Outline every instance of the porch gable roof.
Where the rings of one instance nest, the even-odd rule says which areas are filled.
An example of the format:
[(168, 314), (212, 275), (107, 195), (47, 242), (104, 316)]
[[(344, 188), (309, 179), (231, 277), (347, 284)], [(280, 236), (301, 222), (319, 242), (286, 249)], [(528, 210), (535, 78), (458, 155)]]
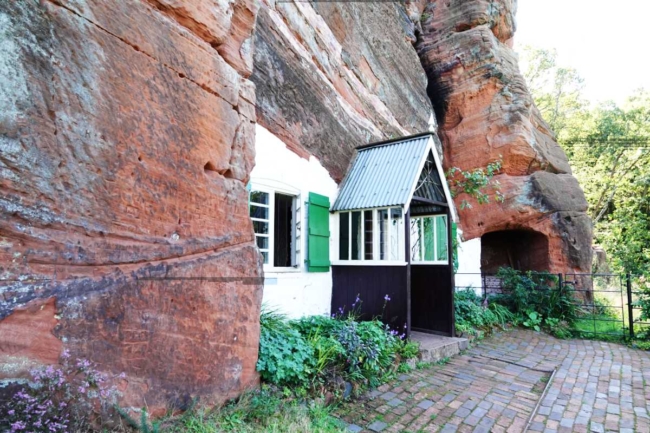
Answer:
[(445, 194), (441, 199), (448, 204), (452, 203), (438, 156), (436, 151), (433, 147), (433, 133), (428, 132), (407, 137), (385, 141), (364, 146), (357, 148), (357, 154), (348, 173), (343, 181), (337, 198), (331, 210), (340, 211), (395, 206), (407, 207), (412, 199), (422, 171), (428, 158), (432, 153), (436, 170)]

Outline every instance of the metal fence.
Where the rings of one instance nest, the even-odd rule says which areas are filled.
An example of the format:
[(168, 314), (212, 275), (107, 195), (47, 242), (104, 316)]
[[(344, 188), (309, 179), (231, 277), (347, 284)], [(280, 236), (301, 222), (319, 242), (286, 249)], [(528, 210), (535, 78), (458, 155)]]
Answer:
[[(596, 337), (608, 339), (627, 339), (637, 336), (650, 338), (650, 322), (641, 320), (641, 308), (637, 303), (646, 293), (650, 293), (650, 282), (640, 276), (599, 273), (579, 274), (574, 272), (565, 274), (554, 274), (558, 277), (555, 289), (570, 292), (578, 310), (578, 318), (573, 326), (574, 330), (585, 337)], [(502, 279), (495, 274), (485, 273), (457, 273), (455, 276), (456, 290), (472, 289), (485, 299), (495, 295), (508, 293), (508, 288), (504, 286)]]

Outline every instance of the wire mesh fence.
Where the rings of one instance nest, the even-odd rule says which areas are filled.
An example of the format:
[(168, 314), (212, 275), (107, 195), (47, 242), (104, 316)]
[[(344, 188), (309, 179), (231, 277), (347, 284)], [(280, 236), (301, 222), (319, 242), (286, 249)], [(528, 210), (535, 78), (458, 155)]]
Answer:
[[(650, 320), (643, 315), (642, 302), (648, 298), (648, 310), (650, 310), (650, 282), (643, 277), (626, 274), (602, 273), (568, 274), (556, 274), (557, 282), (548, 286), (536, 288), (542, 290), (561, 290), (570, 293), (577, 308), (578, 315), (573, 327), (576, 333), (585, 337), (589, 337), (618, 340), (637, 337), (646, 338), (650, 337)], [(457, 273), (455, 276), (456, 290), (472, 289), (485, 300), (496, 295), (508, 294), (510, 289), (504, 285), (503, 279), (493, 273)]]

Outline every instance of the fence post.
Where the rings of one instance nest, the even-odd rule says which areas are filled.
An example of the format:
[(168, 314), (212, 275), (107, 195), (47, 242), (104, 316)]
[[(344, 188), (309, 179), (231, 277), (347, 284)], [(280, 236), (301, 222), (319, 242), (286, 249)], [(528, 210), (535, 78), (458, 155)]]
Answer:
[(633, 339), (634, 337), (633, 320), (634, 322), (633, 316), (632, 295), (632, 291), (631, 274), (628, 272), (626, 275), (627, 297), (628, 299), (628, 318), (630, 333), (630, 338)]

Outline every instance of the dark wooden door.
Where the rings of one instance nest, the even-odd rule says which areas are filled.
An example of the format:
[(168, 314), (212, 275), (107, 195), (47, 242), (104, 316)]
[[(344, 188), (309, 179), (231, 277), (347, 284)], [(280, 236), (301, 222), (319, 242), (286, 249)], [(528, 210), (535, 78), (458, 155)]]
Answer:
[(411, 265), (411, 315), (412, 329), (416, 331), (427, 332), (451, 336), (453, 335), (453, 319), (452, 278), (450, 265), (417, 265)]

